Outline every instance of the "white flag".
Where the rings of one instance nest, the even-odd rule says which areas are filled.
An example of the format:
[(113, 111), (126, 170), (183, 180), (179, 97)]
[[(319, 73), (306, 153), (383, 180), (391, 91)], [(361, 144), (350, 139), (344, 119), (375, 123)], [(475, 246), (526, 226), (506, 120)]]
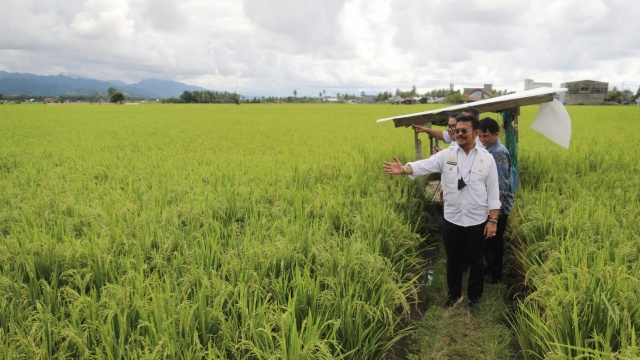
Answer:
[(571, 120), (567, 111), (563, 105), (556, 99), (550, 102), (542, 103), (540, 109), (530, 127), (555, 143), (568, 149), (569, 147), (571, 136)]

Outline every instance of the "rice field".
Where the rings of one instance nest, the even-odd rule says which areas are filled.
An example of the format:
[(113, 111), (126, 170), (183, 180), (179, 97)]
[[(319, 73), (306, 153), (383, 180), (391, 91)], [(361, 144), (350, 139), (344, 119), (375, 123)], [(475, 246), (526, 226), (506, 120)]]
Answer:
[(640, 179), (639, 146), (626, 135), (640, 130), (640, 108), (631, 106), (612, 107), (594, 106), (567, 107), (572, 119), (573, 133), (570, 150), (553, 145), (533, 131), (522, 131), (520, 158), (521, 184), (515, 211), (510, 219), (517, 242), (517, 257), (522, 266), (526, 282), (533, 290), (519, 305), (519, 310), (512, 323), (526, 359), (556, 359), (577, 358), (600, 359), (636, 359), (640, 357), (638, 332), (640, 328)]
[(167, 358), (184, 359), (379, 359), (408, 331), (400, 325), (416, 296), (421, 263), (417, 250), (421, 242), (413, 227), (423, 219), (417, 210), (419, 185), (390, 180), (380, 169), (382, 156), (404, 144), (404, 136), (372, 121), (380, 114), (390, 114), (395, 108), (304, 105), (295, 106), (157, 105), (126, 106), (102, 105), (7, 105), (0, 106), (0, 235), (0, 353), (5, 359), (72, 358), (121, 359)]
[[(373, 121), (379, 118), (424, 110), (426, 106), (340, 105), (61, 105), (0, 105), (0, 353), (4, 359), (86, 358), (99, 359), (383, 359), (390, 348), (412, 330), (402, 327), (417, 296), (424, 264), (419, 254), (425, 242), (417, 229), (431, 220), (422, 211), (425, 184), (383, 174), (381, 164), (395, 154), (405, 161), (413, 158), (413, 132)], [(640, 109), (635, 107), (568, 107), (574, 125), (571, 149), (563, 149), (527, 128), (538, 107), (522, 108), (520, 131), (520, 186), (511, 220), (518, 261), (529, 289), (510, 321), (526, 359), (565, 358), (633, 358), (639, 356), (636, 329), (640, 328), (639, 199), (638, 145), (619, 135), (622, 129), (640, 130)]]

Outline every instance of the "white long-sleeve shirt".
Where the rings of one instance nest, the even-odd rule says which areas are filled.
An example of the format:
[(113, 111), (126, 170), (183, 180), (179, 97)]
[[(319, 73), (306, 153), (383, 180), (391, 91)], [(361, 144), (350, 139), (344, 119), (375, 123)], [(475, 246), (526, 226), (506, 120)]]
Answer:
[[(413, 172), (409, 177), (413, 179), (419, 176), (431, 173), (441, 173), (441, 179), (444, 201), (444, 216), (446, 220), (457, 225), (466, 227), (480, 224), (486, 221), (489, 210), (500, 209), (498, 172), (495, 161), (492, 155), (484, 149), (475, 147), (467, 155), (461, 147), (454, 146), (445, 149), (426, 159), (407, 163), (411, 167)], [(458, 191), (458, 181), (461, 177), (467, 185)]]

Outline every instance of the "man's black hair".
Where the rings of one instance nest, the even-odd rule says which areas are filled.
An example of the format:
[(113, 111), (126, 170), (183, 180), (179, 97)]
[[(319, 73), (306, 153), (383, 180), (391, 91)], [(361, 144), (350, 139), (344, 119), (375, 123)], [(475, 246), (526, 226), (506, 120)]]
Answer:
[(472, 130), (476, 130), (480, 127), (480, 123), (477, 117), (472, 115), (465, 114), (461, 114), (457, 116), (456, 117), (456, 123), (458, 123), (462, 121), (471, 122), (472, 124)]
[(473, 115), (477, 118), (475, 119), (479, 119), (479, 111), (475, 108), (471, 106), (469, 106), (462, 110), (463, 113), (468, 113)]
[(480, 119), (480, 124), (479, 129), (483, 132), (488, 131), (492, 134), (498, 133), (500, 128), (500, 127), (497, 121), (490, 117), (486, 117), (481, 120)]

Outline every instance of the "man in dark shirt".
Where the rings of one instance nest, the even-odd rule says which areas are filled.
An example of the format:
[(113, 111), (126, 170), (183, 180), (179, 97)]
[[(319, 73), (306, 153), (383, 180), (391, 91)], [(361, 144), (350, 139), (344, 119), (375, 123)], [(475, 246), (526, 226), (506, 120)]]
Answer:
[(499, 139), (499, 126), (496, 120), (486, 116), (480, 122), (480, 132), (479, 137), (486, 149), (494, 158), (498, 171), (500, 200), (501, 204), (500, 213), (498, 217), (497, 231), (495, 236), (488, 239), (485, 248), (485, 253), (486, 269), (485, 274), (489, 283), (496, 283), (502, 281), (503, 271), (504, 237), (508, 219), (508, 215), (513, 205), (513, 192), (511, 170), (511, 158), (509, 152)]

